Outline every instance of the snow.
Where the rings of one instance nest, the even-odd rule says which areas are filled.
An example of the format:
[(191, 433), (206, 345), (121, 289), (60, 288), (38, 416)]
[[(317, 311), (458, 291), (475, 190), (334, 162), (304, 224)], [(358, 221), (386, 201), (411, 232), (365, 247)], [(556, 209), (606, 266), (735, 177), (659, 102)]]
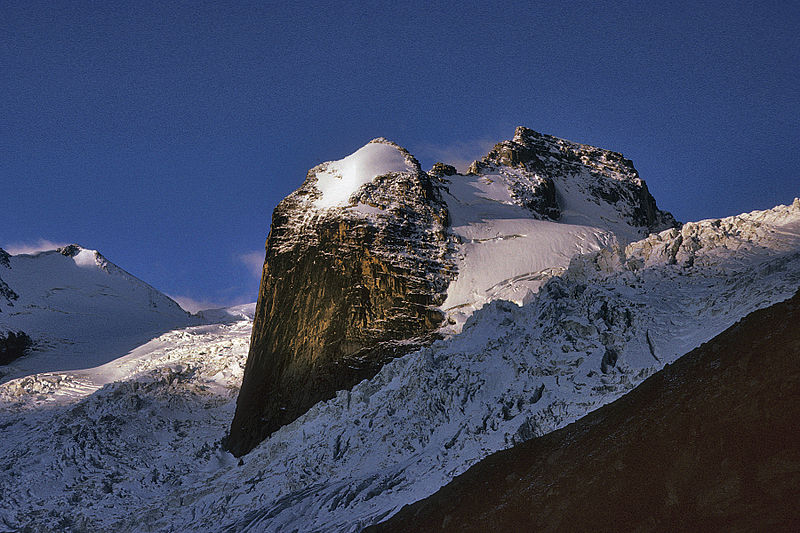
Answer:
[[(374, 378), (317, 405), (298, 420), (275, 433), (239, 463), (219, 448), (232, 416), (247, 349), (251, 314), (226, 311), (223, 323), (179, 329), (164, 334), (121, 359), (93, 369), (94, 375), (114, 381), (93, 392), (73, 371), (29, 376), (0, 385), (0, 526), (12, 530), (210, 531), (357, 531), (396, 512), (401, 506), (426, 496), (488, 454), (555, 429), (620, 396), (666, 364), (725, 329), (747, 313), (789, 297), (800, 285), (800, 200), (793, 205), (722, 219), (693, 223), (628, 244), (613, 242), (603, 249), (573, 258), (561, 274), (554, 276), (521, 306), (502, 301), (491, 301), (467, 320), (461, 333), (389, 363)], [(615, 364), (606, 359), (611, 349), (618, 355)], [(520, 230), (509, 221), (505, 233)]]
[(375, 177), (394, 172), (409, 172), (414, 170), (413, 166), (397, 146), (381, 139), (376, 139), (343, 159), (326, 163), (317, 168), (316, 175), (317, 181), (316, 186), (322, 195), (314, 201), (315, 207), (322, 209), (345, 206), (349, 205), (349, 199), (360, 187), (372, 181)]
[(0, 378), (4, 379), (53, 370), (68, 370), (93, 367), (120, 356), (164, 332), (199, 321), (194, 319), (173, 301), (150, 286), (121, 269), (93, 250), (76, 248), (77, 253), (67, 257), (56, 250), (10, 256), (8, 267), (0, 266), (0, 277), (19, 297), (16, 301), (0, 301), (0, 329), (24, 331), (36, 341), (36, 351), (0, 369)]
[(446, 316), (446, 333), (458, 332), (472, 313), (490, 301), (501, 299), (521, 305), (530, 299), (547, 280), (564, 271), (573, 257), (601, 249), (615, 243), (625, 244), (642, 237), (646, 231), (630, 224), (616, 206), (600, 201), (586, 192), (587, 182), (592, 178), (586, 173), (554, 178), (562, 215), (557, 222), (533, 218), (531, 211), (519, 204), (511, 193), (511, 180), (530, 180), (530, 176), (522, 170), (505, 168), (476, 175), (454, 175), (447, 180), (444, 193), (451, 219), (451, 230), (458, 238), (456, 257), (458, 276), (450, 285), (442, 308)]

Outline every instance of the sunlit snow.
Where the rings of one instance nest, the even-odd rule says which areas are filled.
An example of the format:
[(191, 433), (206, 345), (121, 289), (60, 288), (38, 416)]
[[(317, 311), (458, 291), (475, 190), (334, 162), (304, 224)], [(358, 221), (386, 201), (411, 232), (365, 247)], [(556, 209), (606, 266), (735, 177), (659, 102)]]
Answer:
[(12, 530), (208, 531), (357, 531), (396, 512), (400, 507), (428, 495), (487, 454), (560, 427), (628, 391), (661, 367), (730, 326), (743, 315), (791, 296), (800, 283), (800, 199), (792, 205), (718, 220), (708, 220), (655, 234), (622, 248), (613, 246), (574, 259), (563, 274), (552, 278), (521, 307), (500, 300), (487, 304), (467, 321), (462, 333), (389, 363), (373, 378), (320, 404), (255, 448), (240, 464), (219, 447), (230, 421), (247, 349), (253, 309), (210, 313), (207, 319), (223, 318), (234, 321), (171, 331), (96, 372), (117, 380), (92, 393), (73, 371), (30, 376), (0, 385), (0, 497), (0, 526)]
[(375, 177), (393, 172), (405, 172), (413, 170), (406, 157), (396, 146), (376, 139), (343, 159), (326, 163), (323, 170), (319, 170), (316, 174), (317, 180), (316, 187), (322, 194), (315, 202), (316, 208), (327, 208), (348, 205), (350, 196), (362, 186), (372, 181)]
[(613, 243), (625, 244), (642, 237), (642, 228), (633, 227), (613, 204), (589, 201), (590, 196), (579, 189), (589, 178), (580, 174), (555, 179), (562, 215), (558, 221), (540, 220), (532, 217), (531, 211), (515, 202), (510, 192), (507, 176), (519, 171), (504, 168), (502, 172), (474, 175), (454, 175), (447, 180), (444, 196), (450, 215), (452, 232), (460, 238), (457, 247), (456, 262), (458, 274), (448, 288), (446, 301), (442, 306), (449, 323), (447, 331), (458, 332), (472, 313), (490, 301), (501, 299), (522, 305), (551, 277), (564, 271), (573, 257), (600, 249)]

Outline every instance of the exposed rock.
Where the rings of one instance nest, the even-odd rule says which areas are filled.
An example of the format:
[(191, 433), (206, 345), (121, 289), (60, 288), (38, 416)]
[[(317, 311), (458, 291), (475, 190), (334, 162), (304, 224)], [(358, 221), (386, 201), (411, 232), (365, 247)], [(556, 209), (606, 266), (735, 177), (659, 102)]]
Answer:
[(587, 194), (612, 204), (616, 204), (620, 210), (626, 213), (632, 225), (646, 227), (652, 233), (679, 225), (672, 215), (657, 208), (655, 201), (630, 160), (616, 152), (577, 143), (540, 133), (524, 127), (517, 127), (513, 140), (500, 142), (482, 159), (473, 163), (468, 171), (472, 174), (491, 174), (504, 167), (522, 171), (521, 175), (504, 172), (512, 182), (512, 192), (524, 206), (544, 218), (558, 220), (561, 215), (554, 179), (582, 175), (588, 178)]
[[(474, 163), (468, 176), (458, 175), (454, 167), (437, 162), (427, 175), (408, 151), (384, 139), (376, 139), (345, 159), (321, 164), (310, 171), (303, 185), (278, 205), (273, 214), (248, 361), (235, 415), (226, 444), (233, 453), (240, 456), (316, 403), (373, 375), (388, 361), (433, 341), (443, 321), (442, 306), (448, 311), (448, 324), (457, 331), (472, 311), (492, 299), (523, 300), (552, 275), (548, 269), (566, 268), (570, 258), (617, 237), (621, 243), (677, 224), (671, 214), (659, 211), (631, 162), (617, 153), (566, 141), (519, 127), (512, 140), (501, 142), (482, 160)], [(561, 219), (563, 207), (572, 215), (555, 240), (532, 238), (541, 219)], [(482, 260), (498, 257), (513, 239), (519, 260), (495, 267)], [(529, 258), (545, 251), (549, 257), (534, 269)], [(579, 211), (587, 205), (600, 207), (584, 218)], [(487, 223), (495, 218), (511, 222), (514, 228)], [(451, 228), (450, 212), (458, 219), (459, 228)], [(477, 275), (489, 284), (485, 288), (472, 279)]]
[(19, 298), (18, 294), (4, 281), (0, 277), (0, 296), (4, 298), (6, 305), (13, 306), (13, 301)]
[(7, 268), (10, 268), (10, 256), (4, 249), (0, 248), (0, 266), (3, 266)]
[(82, 249), (82, 247), (76, 244), (71, 244), (57, 249), (58, 252), (67, 257), (73, 257), (77, 255)]
[(653, 376), (625, 396), (562, 429), (495, 454), (478, 463), (431, 497), (406, 507), (386, 523), (366, 529), (370, 531), (638, 531), (693, 530), (716, 531), (793, 531), (800, 522), (800, 434), (797, 430), (800, 408), (797, 399), (800, 383), (800, 291), (789, 300), (755, 312)]
[(436, 162), (428, 173), (431, 176), (439, 178), (446, 176), (451, 176), (457, 174), (457, 171), (455, 167), (440, 162)]
[(309, 171), (305, 184), (279, 204), (273, 214), (247, 365), (227, 446), (236, 456), (244, 454), (277, 429), (297, 418), (314, 404), (375, 374), (385, 362), (433, 341), (444, 316), (439, 309), (453, 270), (448, 258), (447, 209), (430, 177), (420, 170), (418, 162), (403, 149), (383, 139), (371, 141), (397, 149), (405, 159), (410, 170), (379, 175), (358, 188), (345, 205), (319, 209), (322, 193), (317, 186), (318, 174), (329, 170), (335, 163), (326, 163)]
[(0, 332), (0, 365), (5, 365), (24, 355), (32, 345), (32, 340), (26, 333), (19, 331), (17, 332), (9, 331), (4, 334)]

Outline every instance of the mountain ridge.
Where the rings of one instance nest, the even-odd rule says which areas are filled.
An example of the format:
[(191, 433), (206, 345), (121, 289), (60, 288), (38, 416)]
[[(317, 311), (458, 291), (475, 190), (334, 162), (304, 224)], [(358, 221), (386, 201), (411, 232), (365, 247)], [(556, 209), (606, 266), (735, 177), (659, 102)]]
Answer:
[[(376, 374), (387, 361), (431, 343), (442, 334), (457, 332), (474, 310), (497, 298), (523, 302), (558, 268), (565, 268), (572, 255), (602, 248), (615, 240), (626, 242), (653, 229), (678, 225), (670, 214), (660, 211), (630, 161), (614, 152), (569, 142), (519, 127), (512, 140), (500, 143), (481, 161), (474, 164), (465, 176), (442, 164), (425, 173), (408, 150), (380, 137), (341, 160), (323, 163), (311, 169), (301, 187), (278, 205), (273, 214), (251, 344), (251, 352), (227, 446), (239, 457), (276, 430), (297, 418), (313, 404)], [(507, 255), (508, 239), (516, 239), (512, 246), (518, 253)], [(491, 281), (481, 288), (479, 278)]]

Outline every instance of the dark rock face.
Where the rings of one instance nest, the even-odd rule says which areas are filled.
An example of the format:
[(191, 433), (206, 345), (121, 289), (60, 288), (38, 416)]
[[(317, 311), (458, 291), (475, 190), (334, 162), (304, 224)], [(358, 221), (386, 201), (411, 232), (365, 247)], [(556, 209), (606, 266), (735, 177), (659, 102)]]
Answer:
[(428, 173), (430, 176), (439, 178), (447, 176), (451, 176), (457, 174), (457, 171), (455, 167), (440, 162), (436, 162)]
[(57, 251), (66, 257), (73, 257), (77, 255), (82, 249), (79, 245), (75, 244), (71, 244), (64, 247), (56, 249)]
[(350, 206), (319, 209), (313, 203), (320, 194), (315, 185), (321, 166), (311, 170), (303, 186), (279, 204), (273, 215), (251, 341), (251, 345), (235, 416), (225, 445), (237, 456), (243, 455), (276, 430), (296, 419), (314, 404), (375, 374), (385, 362), (433, 341), (443, 318), (437, 307), (444, 301), (446, 288), (454, 272), (449, 259), (448, 214), (434, 181), (406, 151), (394, 145), (416, 170), (379, 176), (352, 195)]
[[(18, 294), (0, 277), (0, 296), (4, 300), (6, 305), (13, 307), (13, 302), (19, 298)], [(0, 267), (10, 268), (10, 255), (0, 247)], [(2, 307), (0, 307), (0, 312), (2, 312)]]
[[(14, 291), (0, 278), (0, 296), (4, 298), (6, 305), (13, 306), (13, 301), (19, 298), (18, 294)], [(0, 312), (3, 310), (0, 308)]]
[(8, 331), (4, 334), (0, 333), (0, 365), (6, 365), (18, 358), (26, 354), (32, 345), (32, 341), (30, 337), (23, 332)]
[(537, 132), (524, 127), (517, 127), (513, 140), (500, 142), (482, 159), (473, 163), (468, 172), (474, 174), (488, 174), (502, 167), (521, 170), (528, 179), (512, 185), (512, 193), (520, 203), (542, 218), (558, 220), (561, 214), (554, 180), (560, 178), (569, 180), (571, 176), (585, 176), (589, 184), (588, 190), (582, 192), (616, 206), (621, 211), (627, 213), (633, 225), (645, 227), (652, 233), (680, 225), (671, 214), (658, 209), (655, 201), (630, 160), (615, 152), (573, 142)]
[(800, 385), (800, 291), (791, 299), (754, 313), (654, 375), (625, 396), (562, 429), (487, 457), (431, 497), (404, 508), (387, 522), (366, 530), (375, 531), (796, 531), (800, 521), (800, 445), (798, 392)]

